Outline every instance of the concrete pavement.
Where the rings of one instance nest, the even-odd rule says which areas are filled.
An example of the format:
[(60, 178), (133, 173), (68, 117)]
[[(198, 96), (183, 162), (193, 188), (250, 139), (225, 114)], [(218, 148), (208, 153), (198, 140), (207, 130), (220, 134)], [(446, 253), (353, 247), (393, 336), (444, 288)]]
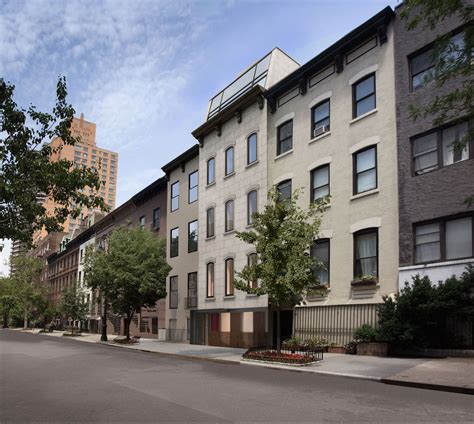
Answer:
[(115, 349), (96, 343), (79, 343), (60, 337), (46, 337), (0, 329), (0, 422), (194, 422), (407, 422), (471, 422), (474, 415), (472, 397), (461, 394), (440, 392), (385, 385), (371, 381), (345, 379), (319, 374), (288, 372), (258, 367), (226, 365), (209, 361), (192, 361), (158, 355), (147, 354), (131, 349)]

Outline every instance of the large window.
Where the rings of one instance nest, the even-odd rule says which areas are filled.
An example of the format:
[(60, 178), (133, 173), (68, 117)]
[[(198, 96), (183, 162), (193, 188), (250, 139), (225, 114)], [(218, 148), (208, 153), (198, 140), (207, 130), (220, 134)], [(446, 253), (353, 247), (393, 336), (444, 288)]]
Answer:
[(178, 209), (179, 207), (179, 180), (171, 185), (171, 211), (174, 211)]
[(247, 142), (247, 164), (249, 164), (253, 163), (257, 161), (257, 135), (258, 134), (254, 133), (248, 137)]
[[(258, 258), (257, 254), (256, 253), (252, 253), (247, 256), (247, 262), (248, 266), (252, 266), (257, 264)], [(248, 283), (249, 287), (253, 288), (257, 288), (258, 286), (258, 282), (256, 278), (249, 280)]]
[(189, 183), (188, 196), (188, 203), (192, 203), (198, 200), (198, 171), (194, 171), (193, 173), (189, 174), (189, 178), (188, 183)]
[(187, 307), (190, 308), (196, 308), (197, 306), (197, 272), (191, 272), (193, 273), (188, 273), (188, 282), (187, 303)]
[(427, 84), (431, 80), (434, 75), (435, 64), (434, 55), (434, 48), (430, 48), (414, 56), (410, 60), (410, 66), (411, 82), (412, 90), (415, 90)]
[(365, 77), (357, 82), (353, 86), (353, 118), (356, 118), (376, 108), (375, 73)]
[(188, 225), (188, 253), (194, 252), (198, 250), (198, 222), (196, 219), (195, 221), (189, 222)]
[(353, 166), (354, 170), (353, 195), (377, 188), (377, 150), (375, 145), (355, 153), (353, 156), (354, 162)]
[(277, 189), (279, 193), (279, 199), (282, 200), (287, 200), (291, 199), (292, 189), (292, 181), (290, 180), (286, 180), (281, 182), (277, 185)]
[(215, 209), (212, 207), (206, 210), (206, 236), (207, 238), (214, 237), (215, 235)]
[(215, 285), (214, 274), (214, 264), (213, 262), (209, 262), (206, 266), (207, 270), (206, 278), (207, 288), (206, 295), (209, 299), (214, 297), (214, 289)]
[(329, 99), (320, 103), (312, 108), (311, 117), (312, 115), (312, 132), (311, 136), (316, 137), (330, 130), (330, 101)]
[(291, 150), (293, 147), (293, 121), (291, 120), (284, 123), (278, 127), (277, 134), (277, 155), (280, 155), (286, 152)]
[(354, 278), (357, 279), (366, 276), (378, 277), (378, 229), (365, 229), (354, 234)]
[(215, 182), (215, 158), (212, 158), (207, 161), (207, 185), (209, 185)]
[(311, 173), (311, 201), (314, 202), (319, 200), (330, 194), (329, 177), (329, 165), (324, 165), (315, 169)]
[(169, 304), (169, 308), (172, 309), (176, 309), (178, 306), (178, 300), (179, 302), (178, 293), (178, 276), (171, 276), (169, 282), (170, 280), (170, 287)]
[(175, 257), (179, 255), (179, 227), (177, 227), (170, 230), (170, 257)]
[(459, 217), (461, 218), (445, 219), (415, 226), (415, 263), (423, 263), (436, 261), (469, 258), (473, 256), (474, 249), (473, 242), (474, 238), (473, 233), (474, 228), (472, 216)]
[(320, 239), (315, 241), (311, 249), (311, 256), (317, 259), (322, 267), (315, 267), (314, 272), (314, 277), (318, 280), (320, 284), (329, 285), (329, 277), (330, 275), (329, 270), (330, 263), (329, 265), (330, 243), (329, 239)]
[(153, 210), (153, 229), (158, 230), (160, 229), (160, 208), (157, 208)]
[(231, 174), (234, 173), (234, 149), (233, 147), (229, 147), (225, 152), (225, 174), (226, 176)]
[[(438, 168), (469, 159), (470, 153), (470, 140), (466, 139), (468, 132), (468, 123), (465, 122), (436, 130), (424, 135), (416, 137), (412, 140), (413, 146), (413, 167), (415, 175), (423, 174)], [(464, 149), (459, 149), (459, 143), (464, 143)]]
[(257, 210), (257, 192), (258, 191), (254, 190), (248, 193), (247, 198), (247, 224), (252, 226), (253, 222), (253, 214), (258, 211)]
[(225, 203), (225, 232), (231, 231), (234, 230), (234, 200), (230, 200)]
[(140, 217), (139, 220), (139, 225), (141, 229), (142, 227), (142, 230), (145, 226), (145, 217), (144, 215)]
[(231, 258), (229, 258), (225, 260), (225, 294), (226, 296), (230, 296), (234, 294), (234, 260)]

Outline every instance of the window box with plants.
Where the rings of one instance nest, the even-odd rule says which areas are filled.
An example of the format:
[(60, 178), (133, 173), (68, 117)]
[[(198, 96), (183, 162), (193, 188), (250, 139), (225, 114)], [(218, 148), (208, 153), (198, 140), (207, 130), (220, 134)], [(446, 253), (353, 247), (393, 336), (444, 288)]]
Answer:
[(378, 280), (376, 276), (372, 275), (362, 275), (364, 276), (357, 277), (353, 280), (351, 281), (351, 285), (353, 288), (369, 286), (375, 286), (378, 284)]

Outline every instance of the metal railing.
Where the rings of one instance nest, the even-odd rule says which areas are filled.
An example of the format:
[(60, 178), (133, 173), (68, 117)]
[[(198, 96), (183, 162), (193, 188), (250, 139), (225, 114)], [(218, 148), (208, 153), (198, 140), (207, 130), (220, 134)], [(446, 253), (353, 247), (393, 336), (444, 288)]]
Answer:
[[(274, 348), (270, 346), (251, 347), (243, 354), (243, 358), (248, 359), (267, 360), (276, 362), (301, 363), (305, 363), (319, 361), (323, 361), (323, 349), (317, 348), (305, 348), (301, 346), (295, 346), (295, 348), (290, 348), (282, 347), (279, 352)], [(301, 357), (301, 358), (294, 357), (295, 354)]]

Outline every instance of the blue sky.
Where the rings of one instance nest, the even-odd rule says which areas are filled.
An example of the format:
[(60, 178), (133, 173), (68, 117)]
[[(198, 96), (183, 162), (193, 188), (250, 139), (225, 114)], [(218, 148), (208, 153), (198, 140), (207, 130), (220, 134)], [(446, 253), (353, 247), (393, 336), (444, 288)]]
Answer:
[(16, 101), (26, 107), (31, 102), (42, 110), (52, 108), (57, 75), (65, 75), (68, 81), (69, 99), (78, 114), (83, 112), (86, 119), (97, 123), (97, 143), (103, 147), (119, 152), (117, 205), (121, 204), (137, 191), (161, 175), (161, 166), (196, 142), (189, 133), (203, 122), (208, 100), (245, 68), (276, 46), (302, 64), (386, 6), (396, 6), (397, 0), (293, 1), (213, 0), (191, 1), (129, 0), (92, 1), (86, 0), (0, 0), (0, 75), (16, 85)]

